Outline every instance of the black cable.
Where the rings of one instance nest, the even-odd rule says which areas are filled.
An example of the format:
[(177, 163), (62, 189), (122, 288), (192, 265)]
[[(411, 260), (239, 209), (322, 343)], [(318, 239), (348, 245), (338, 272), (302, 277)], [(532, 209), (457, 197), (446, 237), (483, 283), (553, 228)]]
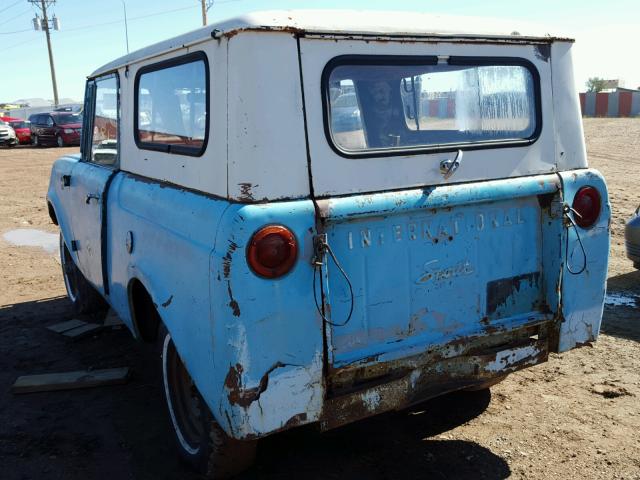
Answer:
[(350, 300), (351, 304), (349, 313), (345, 321), (341, 323), (333, 322), (326, 318), (322, 311), (318, 302), (316, 290), (316, 274), (322, 264), (318, 262), (319, 263), (314, 262), (313, 289), (314, 299), (317, 310), (325, 322), (334, 327), (341, 327), (346, 325), (352, 317), (355, 300), (352, 284), (347, 274), (337, 259), (328, 243), (322, 243), (318, 248), (321, 253), (328, 252), (338, 269), (345, 279), (348, 285), (350, 294)]
[(587, 262), (587, 257), (585, 249), (580, 237), (578, 227), (569, 212), (579, 216), (581, 215), (568, 205), (566, 203), (563, 209), (564, 216), (565, 215), (573, 227), (575, 231), (578, 242), (582, 251), (583, 257), (583, 264), (580, 270), (576, 271), (572, 270), (569, 260), (569, 226), (567, 226), (567, 231), (565, 239), (565, 253), (566, 265), (567, 269), (570, 273), (574, 275), (578, 275), (582, 273), (586, 270)]

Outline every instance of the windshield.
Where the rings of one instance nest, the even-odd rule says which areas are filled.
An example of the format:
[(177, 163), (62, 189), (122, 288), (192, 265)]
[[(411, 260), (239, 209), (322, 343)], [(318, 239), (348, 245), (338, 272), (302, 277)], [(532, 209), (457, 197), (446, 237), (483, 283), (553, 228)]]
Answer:
[(528, 140), (535, 138), (539, 121), (537, 112), (538, 102), (534, 67), (514, 59), (512, 64), (498, 60), (494, 65), (490, 59), (450, 59), (444, 63), (430, 58), (419, 58), (408, 62), (378, 61), (369, 64), (365, 61), (341, 62), (331, 70), (324, 88), (328, 96), (328, 118), (332, 141), (341, 151), (358, 153), (384, 149), (414, 149), (472, 145), (484, 143), (509, 142)]
[(17, 121), (13, 122), (10, 122), (10, 124), (14, 129), (29, 128), (30, 126), (30, 122), (26, 121)]
[(9, 126), (7, 123), (1, 120), (0, 121), (0, 126)]
[(54, 117), (57, 124), (60, 125), (66, 125), (73, 124), (82, 123), (82, 119), (81, 115), (77, 114), (70, 114), (68, 115), (58, 115)]

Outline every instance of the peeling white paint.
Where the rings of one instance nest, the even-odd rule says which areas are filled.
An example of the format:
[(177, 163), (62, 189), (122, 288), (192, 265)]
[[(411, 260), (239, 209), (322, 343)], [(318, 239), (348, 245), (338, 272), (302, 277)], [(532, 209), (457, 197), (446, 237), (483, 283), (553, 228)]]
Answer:
[[(322, 352), (317, 352), (313, 362), (308, 367), (296, 366), (285, 366), (274, 370), (270, 375), (267, 389), (261, 393), (259, 399), (253, 402), (246, 408), (235, 406), (231, 407), (236, 413), (240, 412), (244, 420), (238, 424), (241, 438), (251, 435), (263, 435), (274, 431), (283, 428), (288, 421), (297, 415), (306, 414), (306, 419), (301, 423), (307, 423), (319, 420), (322, 404), (323, 395), (322, 378)], [(258, 385), (245, 385), (246, 390)]]
[(529, 365), (535, 365), (537, 362), (536, 357), (539, 351), (535, 346), (527, 346), (521, 348), (510, 350), (505, 350), (497, 353), (494, 361), (487, 364), (485, 370), (492, 372), (499, 372), (504, 370), (526, 358), (531, 358), (526, 364)]
[(379, 392), (375, 390), (373, 390), (363, 394), (361, 397), (363, 402), (367, 409), (371, 412), (375, 411), (380, 403), (381, 399)]

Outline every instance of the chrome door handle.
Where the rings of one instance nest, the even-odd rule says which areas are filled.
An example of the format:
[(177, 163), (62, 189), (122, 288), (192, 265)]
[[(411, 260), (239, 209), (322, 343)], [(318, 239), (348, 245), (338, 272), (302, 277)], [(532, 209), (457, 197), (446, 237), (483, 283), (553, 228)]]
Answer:
[(100, 199), (100, 196), (96, 194), (87, 194), (86, 199), (86, 204), (90, 204), (91, 200), (96, 200), (96, 203), (98, 203)]

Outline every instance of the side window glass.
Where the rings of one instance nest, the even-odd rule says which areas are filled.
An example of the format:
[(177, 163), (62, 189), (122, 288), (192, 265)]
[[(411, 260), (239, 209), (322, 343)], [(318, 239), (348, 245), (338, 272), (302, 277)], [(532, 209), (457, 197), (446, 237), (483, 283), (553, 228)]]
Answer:
[(204, 54), (195, 54), (183, 58), (143, 68), (138, 75), (136, 85), (136, 141), (139, 147), (163, 152), (197, 156), (201, 155), (206, 147), (208, 124), (208, 95), (207, 90), (208, 68)]
[(46, 125), (50, 127), (54, 126), (54, 122), (52, 117), (50, 116), (46, 116), (46, 122), (45, 120)]
[(113, 75), (96, 80), (94, 90), (94, 103), (92, 127), (92, 137), (90, 149), (91, 154), (89, 161), (103, 165), (115, 165), (118, 157), (119, 120), (118, 107), (118, 82), (116, 76)]

